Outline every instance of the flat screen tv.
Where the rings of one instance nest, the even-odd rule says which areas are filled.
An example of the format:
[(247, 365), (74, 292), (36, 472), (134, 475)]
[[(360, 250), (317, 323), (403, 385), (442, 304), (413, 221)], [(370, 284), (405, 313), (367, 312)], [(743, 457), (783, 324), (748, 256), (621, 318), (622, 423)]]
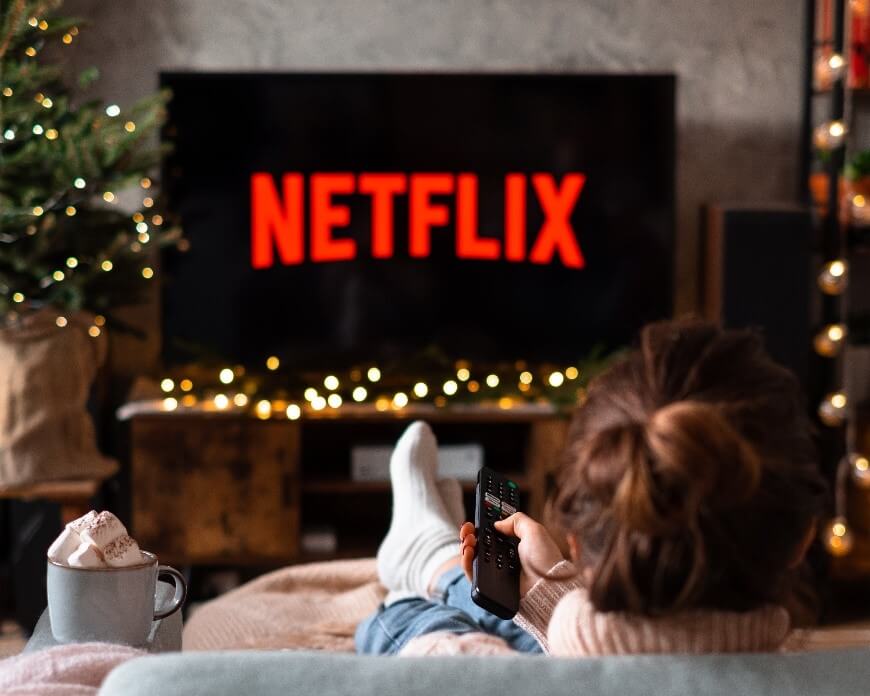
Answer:
[(164, 73), (161, 82), (173, 92), (165, 134), (173, 149), (164, 164), (164, 183), (171, 207), (180, 217), (190, 250), (168, 252), (164, 257), (163, 317), (164, 359), (171, 365), (209, 358), (259, 366), (271, 354), (303, 369), (347, 368), (355, 364), (409, 360), (428, 351), (471, 360), (550, 362), (581, 359), (593, 347), (615, 348), (629, 343), (642, 323), (671, 315), (674, 242), (675, 78), (671, 75), (269, 73), (265, 74)]

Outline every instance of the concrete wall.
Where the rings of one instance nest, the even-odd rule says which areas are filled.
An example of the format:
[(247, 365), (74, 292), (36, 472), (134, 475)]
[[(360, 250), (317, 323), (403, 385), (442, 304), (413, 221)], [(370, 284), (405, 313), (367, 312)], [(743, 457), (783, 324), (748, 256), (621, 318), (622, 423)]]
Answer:
[[(694, 307), (698, 283), (696, 264), (699, 206), (710, 200), (747, 201), (792, 199), (796, 188), (801, 100), (803, 3), (792, 0), (456, 0), (112, 0), (66, 0), (66, 12), (88, 19), (92, 26), (81, 33), (69, 54), (71, 70), (96, 64), (103, 74), (97, 92), (122, 105), (155, 88), (160, 69), (173, 68), (210, 70), (359, 69), (551, 70), (602, 72), (675, 72), (678, 76), (678, 208), (677, 311)], [(215, 95), (215, 109), (220, 108), (220, 95)]]

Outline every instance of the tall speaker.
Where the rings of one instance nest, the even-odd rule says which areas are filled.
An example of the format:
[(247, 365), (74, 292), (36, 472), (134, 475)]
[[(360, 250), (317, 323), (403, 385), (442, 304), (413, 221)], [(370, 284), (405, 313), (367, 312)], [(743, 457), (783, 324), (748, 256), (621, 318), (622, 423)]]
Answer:
[(773, 358), (793, 371), (806, 388), (811, 344), (811, 305), (813, 229), (809, 208), (790, 204), (745, 206), (714, 204), (707, 208), (702, 227), (702, 281), (699, 286), (703, 295), (701, 304), (706, 318), (719, 321), (729, 328), (753, 327), (762, 330), (769, 353)]

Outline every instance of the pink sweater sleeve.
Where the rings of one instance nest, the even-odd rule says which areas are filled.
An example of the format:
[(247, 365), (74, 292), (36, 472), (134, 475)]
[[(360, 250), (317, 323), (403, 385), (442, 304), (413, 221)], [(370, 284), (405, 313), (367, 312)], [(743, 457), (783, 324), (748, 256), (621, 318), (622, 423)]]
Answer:
[(514, 617), (513, 621), (527, 632), (534, 636), (543, 649), (545, 653), (550, 654), (550, 648), (547, 636), (548, 626), (556, 606), (563, 597), (570, 592), (582, 587), (574, 566), (566, 560), (558, 563), (549, 570), (547, 574), (561, 579), (551, 579), (543, 578), (537, 582), (532, 587), (521, 600), (518, 614)]

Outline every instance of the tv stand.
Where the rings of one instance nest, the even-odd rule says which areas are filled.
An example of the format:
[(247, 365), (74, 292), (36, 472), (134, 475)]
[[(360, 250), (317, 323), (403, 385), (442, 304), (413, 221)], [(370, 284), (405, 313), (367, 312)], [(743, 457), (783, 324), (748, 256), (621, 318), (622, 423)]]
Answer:
[[(540, 518), (566, 430), (567, 419), (547, 406), (502, 408), (482, 406), (431, 407), (419, 406), (384, 413), (363, 405), (310, 414), (297, 421), (275, 418), (262, 421), (246, 413), (183, 410), (164, 412), (159, 401), (128, 404), (118, 413), (130, 426), (131, 528), (142, 546), (157, 553), (163, 562), (187, 565), (277, 566), (300, 561), (373, 555), (389, 524), (391, 505), (389, 481), (355, 481), (351, 479), (350, 450), (355, 444), (392, 445), (410, 421), (424, 418), (431, 424), (441, 444), (478, 442), (484, 449), (484, 462), (519, 481), (527, 512)], [(299, 541), (302, 530), (331, 528), (338, 543), (333, 552), (304, 552)], [(468, 520), (473, 518), (473, 482), (463, 483)]]

